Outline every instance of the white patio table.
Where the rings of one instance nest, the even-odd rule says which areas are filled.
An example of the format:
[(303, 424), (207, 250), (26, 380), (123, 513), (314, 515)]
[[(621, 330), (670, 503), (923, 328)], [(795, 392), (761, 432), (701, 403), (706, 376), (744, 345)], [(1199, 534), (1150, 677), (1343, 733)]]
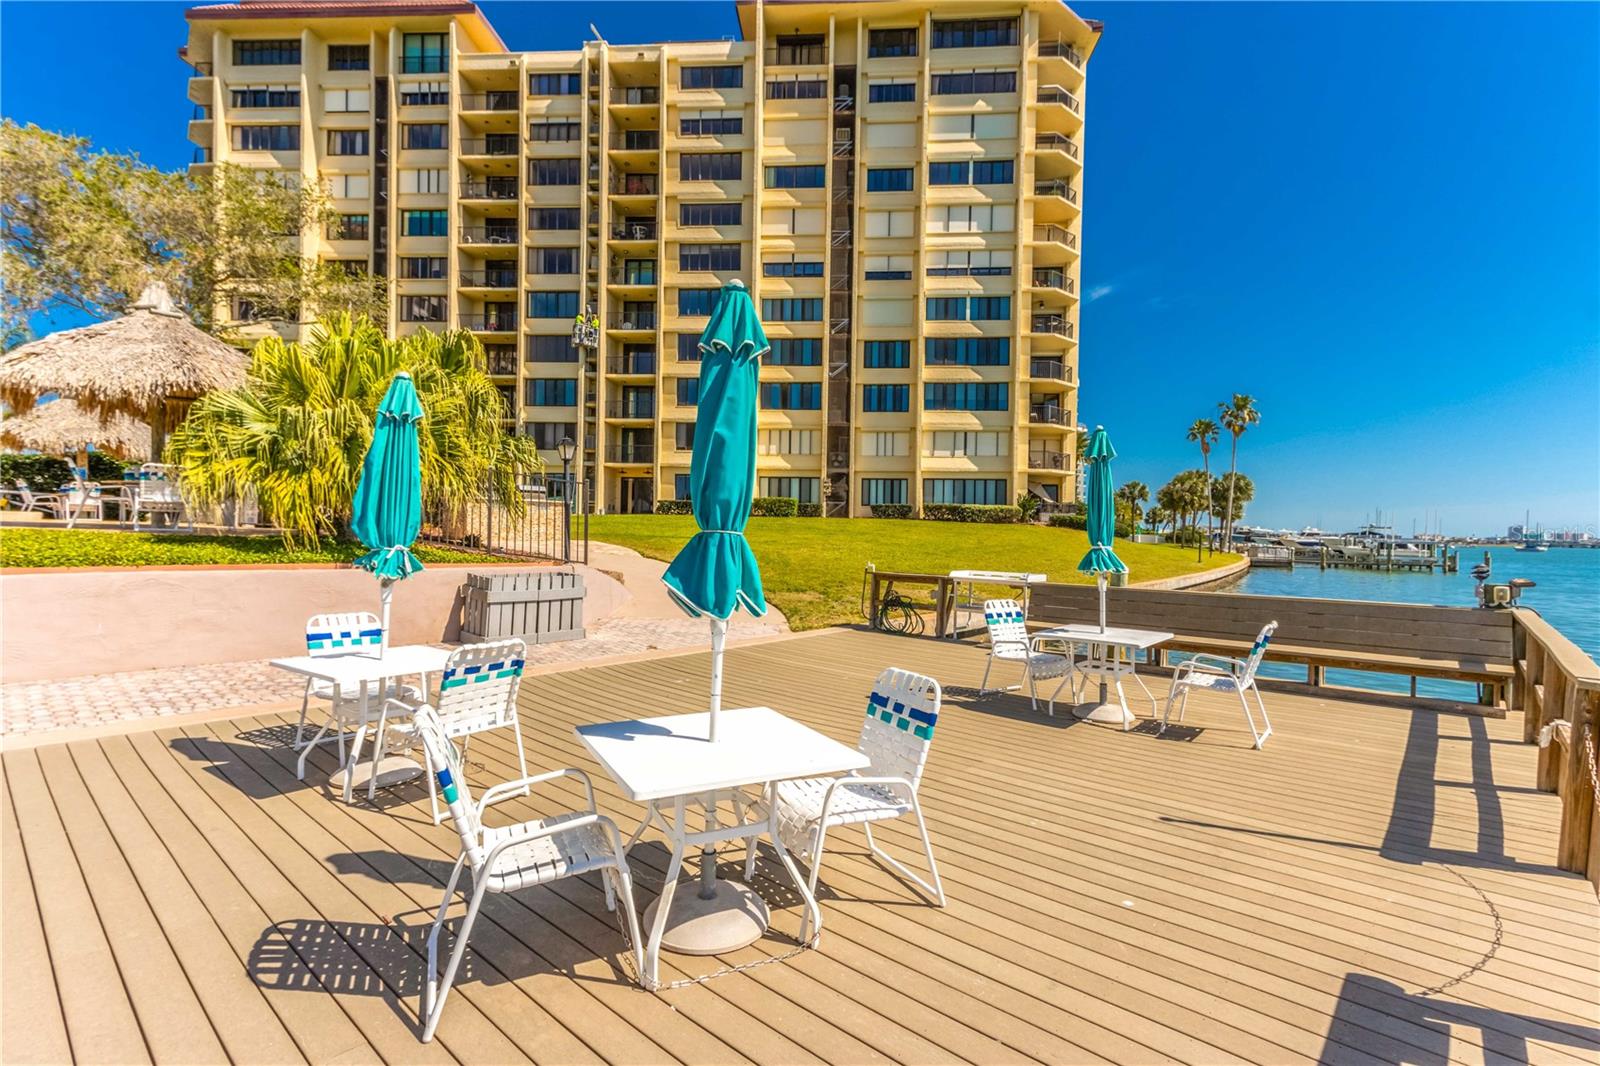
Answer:
[[(1040, 631), (1034, 634), (1034, 639), (1086, 645), (1088, 649), (1087, 663), (1074, 663), (1074, 670), (1099, 679), (1099, 704), (1074, 708), (1074, 715), (1081, 719), (1120, 725), (1124, 731), (1131, 729), (1136, 719), (1127, 704), (1120, 682), (1121, 677), (1131, 676), (1151, 701), (1154, 713), (1156, 699), (1136, 672), (1133, 651), (1149, 649), (1174, 638), (1173, 633), (1124, 627), (1102, 627), (1092, 624), (1073, 624)], [(1108, 700), (1108, 679), (1116, 684), (1117, 699), (1114, 704)]]
[[(630, 847), (653, 820), (663, 829), (672, 850), (661, 894), (644, 916), (649, 929), (642, 978), (647, 988), (658, 988), (658, 961), (683, 861), (691, 846), (702, 847), (700, 890), (692, 897), (680, 900), (668, 949), (693, 954), (718, 954), (752, 943), (768, 925), (767, 906), (746, 886), (715, 878), (715, 844), (730, 840), (766, 835), (802, 897), (805, 910), (799, 940), (808, 944), (807, 929), (820, 936), (821, 911), (779, 838), (771, 813), (776, 809), (776, 784), (782, 780), (838, 774), (868, 767), (867, 756), (764, 706), (720, 710), (717, 741), (709, 742), (707, 712), (580, 726), (574, 732), (629, 799), (648, 805), (646, 816), (628, 843)], [(746, 820), (719, 827), (715, 805), (719, 794), (757, 784), (764, 789), (761, 818), (745, 808)], [(686, 826), (686, 807), (697, 800), (703, 805), (704, 829), (695, 832)], [(739, 943), (726, 943), (730, 914)]]
[[(381, 705), (381, 699), (374, 706), (373, 695), (383, 696), (389, 681), (415, 675), (419, 677), (423, 693), (429, 692), (428, 675), (445, 670), (451, 650), (427, 645), (406, 645), (386, 648), (379, 654), (355, 653), (344, 655), (286, 657), (272, 660), (272, 666), (329, 683), (335, 693), (359, 688), (359, 724), (342, 777), (342, 795), (346, 803), (350, 801), (365, 736)], [(412, 759), (395, 756), (380, 760), (381, 738), (377, 738), (366, 782), (370, 798), (379, 784), (389, 787), (421, 774), (423, 769)], [(306, 758), (330, 728), (329, 718), (300, 754), (297, 771), (303, 778)]]

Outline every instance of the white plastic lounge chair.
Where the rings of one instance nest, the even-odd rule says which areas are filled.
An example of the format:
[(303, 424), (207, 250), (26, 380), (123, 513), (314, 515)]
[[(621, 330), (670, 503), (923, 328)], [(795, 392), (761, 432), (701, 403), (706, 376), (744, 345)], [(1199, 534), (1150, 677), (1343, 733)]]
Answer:
[[(413, 713), (413, 727), (422, 742), (463, 845), (449, 879), (427, 943), (428, 960), (420, 1013), (423, 1021), (422, 1042), (431, 1042), (485, 893), (504, 893), (600, 869), (608, 909), (615, 910), (620, 894), (634, 948), (636, 970), (642, 974), (641, 939), (628, 868), (616, 824), (596, 812), (592, 782), (582, 770), (567, 768), (502, 783), (489, 788), (474, 806), (455, 745), (432, 707), (423, 706)], [(532, 786), (569, 776), (582, 782), (588, 803), (584, 810), (557, 814), (509, 826), (489, 828), (481, 824), (485, 809), (517, 794), (526, 794)], [(464, 866), (470, 868), (473, 880), (467, 909), (439, 989), (438, 940)]]
[[(786, 849), (809, 858), (809, 887), (814, 897), (828, 831), (837, 826), (861, 824), (871, 853), (931, 897), (938, 906), (945, 906), (945, 897), (918, 797), (918, 789), (941, 706), (941, 688), (933, 678), (890, 667), (879, 675), (868, 698), (858, 749), (872, 760), (867, 770), (844, 776), (788, 780), (776, 785), (778, 831)], [(924, 878), (888, 854), (873, 839), (871, 822), (914, 816), (922, 841), (929, 879)], [(747, 839), (746, 880), (753, 878), (756, 855), (753, 838)]]
[[(498, 729), (510, 729), (514, 737), (521, 776), (528, 775), (517, 709), (517, 697), (526, 654), (526, 644), (520, 638), (460, 647), (452, 653), (441, 676), (438, 700), (433, 706), (444, 735), (453, 744), (459, 738), (464, 759), (471, 735)], [(387, 751), (416, 743), (405, 720), (423, 703), (422, 699), (407, 700), (403, 698), (385, 701), (374, 742)], [(435, 824), (441, 823), (445, 815), (430, 775), (429, 786)], [(402, 744), (391, 747), (397, 736)], [(396, 716), (403, 720), (398, 724), (391, 720)]]
[(990, 641), (990, 649), (983, 678), (980, 684), (980, 695), (988, 693), (987, 682), (995, 661), (1016, 662), (1022, 664), (1033, 710), (1037, 708), (1037, 680), (1042, 679), (1062, 679), (1048, 701), (1049, 712), (1052, 716), (1055, 699), (1072, 676), (1073, 662), (1070, 654), (1043, 650), (1027, 632), (1024, 613), (1019, 602), (1011, 599), (985, 600), (984, 615)]
[[(1188, 696), (1195, 689), (1236, 693), (1244, 712), (1256, 749), (1260, 749), (1273, 731), (1256, 682), (1256, 675), (1266, 649), (1278, 623), (1272, 620), (1261, 630), (1246, 657), (1238, 659), (1206, 654), (1198, 654), (1176, 666), (1160, 729), (1166, 729), (1175, 701), (1178, 706), (1180, 723), (1184, 717)], [(1262, 728), (1258, 731), (1246, 695), (1247, 691), (1254, 693), (1256, 704), (1262, 718)]]
[(16, 497), (22, 511), (34, 511), (55, 518), (62, 517), (62, 509), (66, 503), (63, 493), (34, 493), (25, 480), (19, 478), (14, 481), (15, 491), (9, 494)]
[(190, 531), (194, 531), (193, 517), (184, 501), (175, 468), (169, 465), (154, 462), (141, 464), (138, 481), (133, 482), (133, 503), (131, 507), (131, 518), (133, 529), (138, 530), (140, 513), (150, 513), (152, 526), (156, 525), (156, 516), (163, 515), (171, 519), (169, 528), (175, 529), (185, 524)]
[[(345, 733), (360, 726), (360, 687), (348, 686), (338, 692), (326, 680), (308, 679), (294, 736), (293, 747), (302, 752), (297, 765), (298, 778), (304, 779), (306, 762), (311, 750), (332, 732), (338, 747), (340, 765), (346, 762)], [(382, 647), (384, 634), (379, 617), (369, 612), (315, 614), (307, 623), (305, 633), (307, 655), (314, 658), (359, 653), (377, 654)], [(312, 698), (329, 701), (329, 716), (308, 743), (302, 738)], [(369, 710), (378, 709), (384, 698), (401, 693), (420, 703), (425, 697), (417, 688), (408, 686), (397, 688), (392, 685), (387, 689), (369, 693)]]

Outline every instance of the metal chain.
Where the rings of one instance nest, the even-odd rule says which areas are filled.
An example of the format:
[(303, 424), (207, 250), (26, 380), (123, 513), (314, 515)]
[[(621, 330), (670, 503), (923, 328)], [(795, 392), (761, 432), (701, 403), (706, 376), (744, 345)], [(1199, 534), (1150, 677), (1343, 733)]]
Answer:
[(1453, 978), (1438, 985), (1412, 993), (1421, 997), (1431, 997), (1467, 980), (1485, 968), (1498, 952), (1502, 942), (1504, 929), (1500, 913), (1488, 896), (1477, 885), (1458, 870), (1441, 862), (1439, 865), (1471, 889), (1482, 901), (1493, 921), (1493, 932), (1490, 946), (1474, 964)]
[(1583, 725), (1582, 748), (1585, 755), (1592, 787), (1596, 803), (1600, 803), (1600, 756), (1597, 756), (1595, 735), (1592, 725), (1587, 720)]

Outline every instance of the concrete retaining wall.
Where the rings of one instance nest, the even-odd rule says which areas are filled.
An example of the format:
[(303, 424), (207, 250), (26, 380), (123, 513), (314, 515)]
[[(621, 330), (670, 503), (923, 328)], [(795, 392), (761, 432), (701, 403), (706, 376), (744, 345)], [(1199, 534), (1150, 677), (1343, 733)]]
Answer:
[[(379, 609), (378, 583), (366, 572), (345, 567), (244, 567), (195, 569), (163, 568), (65, 570), (0, 574), (0, 680), (7, 682), (47, 680), (79, 675), (270, 658), (303, 652), (305, 621), (315, 613)], [(529, 566), (435, 565), (394, 587), (391, 641), (398, 644), (449, 641), (457, 638), (460, 590), (468, 570), (489, 572), (524, 570)], [(588, 625), (615, 612), (631, 597), (619, 582), (597, 569), (580, 566), (586, 586), (585, 621)]]

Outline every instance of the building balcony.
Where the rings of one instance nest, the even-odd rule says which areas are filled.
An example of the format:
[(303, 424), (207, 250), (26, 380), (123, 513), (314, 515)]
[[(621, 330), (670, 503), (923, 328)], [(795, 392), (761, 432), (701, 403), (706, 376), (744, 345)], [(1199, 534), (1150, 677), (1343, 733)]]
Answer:
[(1034, 141), (1036, 165), (1043, 172), (1040, 177), (1051, 177), (1060, 174), (1077, 174), (1081, 169), (1081, 150), (1076, 140), (1062, 133), (1045, 131), (1036, 133)]
[(1071, 469), (1071, 455), (1064, 451), (1048, 449), (1040, 450), (1030, 449), (1028, 456), (1028, 469), (1046, 471), (1066, 471)]
[(518, 200), (519, 192), (516, 177), (495, 177), (469, 179), (462, 182), (459, 192), (459, 199), (466, 200), (513, 201)]
[(1032, 232), (1034, 262), (1042, 266), (1066, 266), (1078, 257), (1078, 239), (1076, 234), (1062, 225), (1036, 225)]
[(653, 218), (631, 218), (613, 224), (610, 229), (610, 238), (612, 242), (631, 241), (645, 241), (654, 243), (658, 235), (658, 227), (657, 220)]
[(509, 157), (518, 155), (520, 151), (520, 140), (517, 134), (507, 133), (489, 135), (482, 137), (474, 137), (462, 138), (459, 143), (459, 151), (462, 156)]
[(654, 463), (656, 450), (653, 443), (624, 443), (610, 443), (606, 449), (606, 462), (616, 464), (635, 464), (648, 465)]
[(213, 100), (214, 90), (214, 66), (208, 61), (192, 61), (189, 63), (193, 72), (188, 83), (188, 97), (193, 103), (208, 104)]
[(460, 98), (461, 110), (465, 112), (515, 112), (519, 110), (518, 92), (514, 90), (493, 90), (483, 92), (462, 94)]
[(606, 405), (606, 418), (614, 420), (654, 420), (656, 407), (654, 394), (611, 400)]
[(608, 148), (614, 152), (643, 152), (654, 153), (659, 151), (661, 146), (660, 129), (638, 129), (613, 132), (608, 139)]
[(609, 330), (616, 331), (652, 332), (657, 328), (658, 318), (657, 311), (653, 307), (647, 310), (633, 310), (609, 313), (606, 317), (606, 325)]
[(660, 194), (660, 176), (655, 173), (623, 173), (612, 175), (607, 187), (610, 194), (614, 197), (625, 198), (629, 197), (654, 198)]
[(1055, 336), (1071, 339), (1075, 336), (1073, 324), (1064, 314), (1032, 314), (1030, 322), (1030, 332), (1034, 334)]
[(1029, 375), (1032, 379), (1067, 383), (1072, 380), (1072, 369), (1063, 358), (1056, 357), (1030, 357)]
[(766, 66), (823, 66), (828, 63), (826, 43), (782, 44), (765, 49), (764, 62)]
[(1044, 268), (1035, 268), (1032, 273), (1032, 289), (1057, 292), (1073, 297), (1076, 292), (1075, 279), (1059, 268), (1046, 267)]
[(627, 287), (654, 288), (659, 280), (655, 261), (651, 260), (646, 264), (641, 262), (631, 266), (626, 264), (620, 269), (614, 270), (608, 275), (607, 282), (612, 287)]
[(1035, 199), (1035, 217), (1045, 222), (1063, 222), (1072, 220), (1079, 215), (1077, 190), (1065, 179), (1047, 179), (1035, 182), (1032, 192)]
[(609, 357), (607, 361), (607, 374), (619, 376), (654, 376), (657, 366), (656, 353), (634, 353)]
[(517, 318), (515, 313), (502, 311), (460, 315), (460, 327), (473, 332), (512, 333), (517, 330)]
[(514, 227), (478, 226), (465, 226), (459, 230), (460, 243), (472, 245), (515, 245), (519, 239), (518, 230)]
[(481, 270), (464, 270), (459, 276), (459, 287), (463, 289), (516, 289), (518, 284), (516, 270), (508, 268), (497, 268)]
[(1057, 403), (1043, 403), (1039, 404), (1030, 404), (1028, 410), (1030, 424), (1053, 426), (1065, 426), (1067, 422), (1067, 410), (1064, 406)]
[(1041, 128), (1075, 131), (1082, 126), (1082, 103), (1076, 96), (1059, 85), (1046, 85), (1039, 88), (1035, 99)]
[(614, 106), (621, 107), (654, 107), (660, 104), (660, 86), (612, 86), (608, 101)]
[(486, 371), (490, 376), (501, 377), (515, 377), (518, 373), (518, 365), (516, 355), (512, 353), (489, 353), (486, 364)]
[(1066, 41), (1059, 39), (1039, 42), (1037, 53), (1041, 75), (1062, 78), (1074, 87), (1082, 85), (1085, 74), (1085, 58), (1078, 49)]

